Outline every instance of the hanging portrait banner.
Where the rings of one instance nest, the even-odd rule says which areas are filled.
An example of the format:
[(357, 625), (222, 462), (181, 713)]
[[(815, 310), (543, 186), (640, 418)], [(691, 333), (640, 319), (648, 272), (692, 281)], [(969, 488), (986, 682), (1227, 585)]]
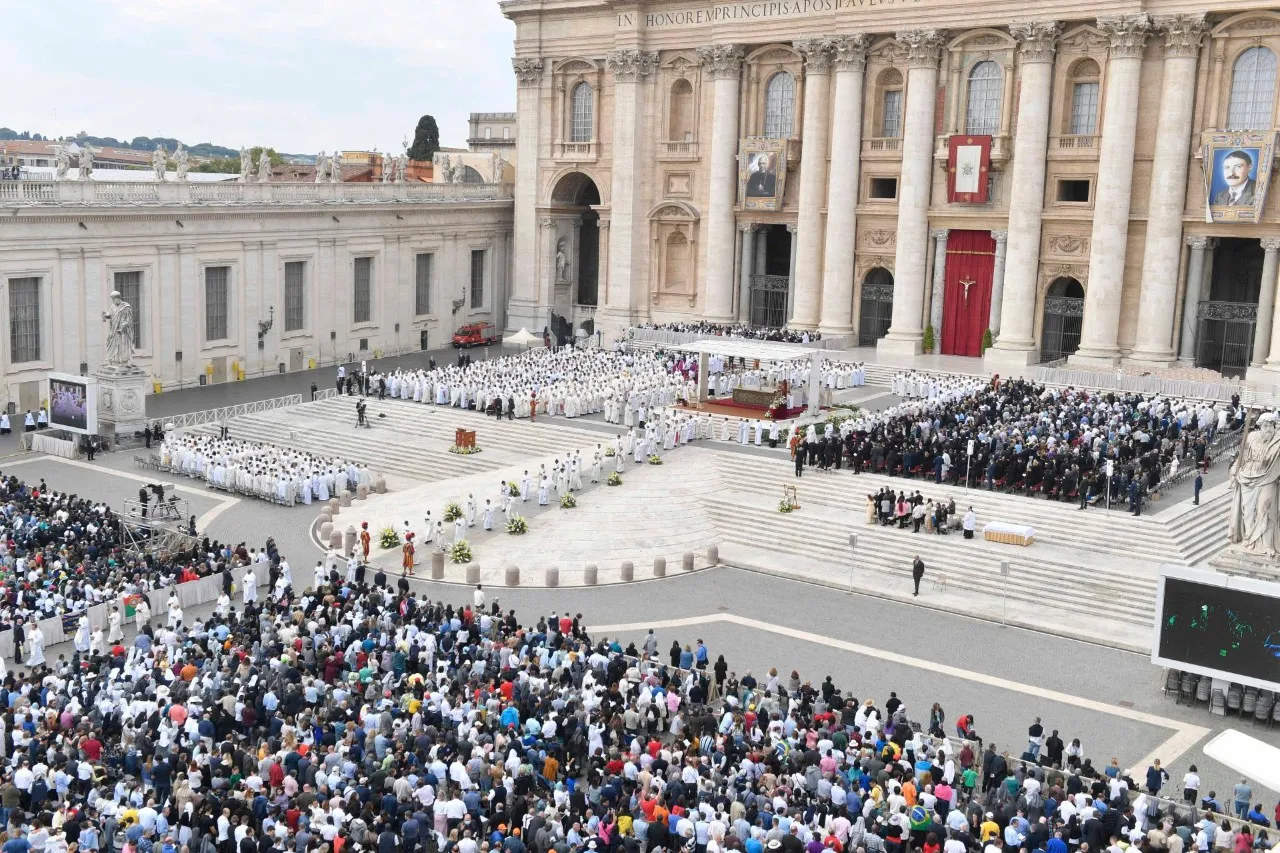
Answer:
[(739, 158), (740, 180), (739, 203), (743, 210), (764, 211), (780, 211), (785, 187), (787, 156), (787, 140), (751, 137), (741, 140)]
[(1205, 223), (1223, 222), (1254, 223), (1261, 221), (1275, 152), (1276, 131), (1230, 131), (1226, 132), (1206, 132), (1202, 139), (1202, 161), (1205, 183)]

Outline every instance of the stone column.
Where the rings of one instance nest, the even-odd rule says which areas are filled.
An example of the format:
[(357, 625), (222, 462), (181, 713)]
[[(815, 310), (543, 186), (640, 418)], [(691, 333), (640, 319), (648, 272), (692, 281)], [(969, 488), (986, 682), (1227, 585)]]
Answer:
[(946, 228), (939, 228), (930, 230), (930, 236), (934, 241), (933, 269), (930, 323), (933, 328), (935, 343), (935, 352), (939, 350), (943, 318), (945, 285), (946, 247), (950, 230)]
[(992, 293), (988, 326), (993, 340), (999, 333), (1002, 314), (1002, 303), (1006, 270), (1006, 252), (1009, 233), (1007, 230), (993, 230), (991, 234), (996, 244), (992, 283)]
[(538, 201), (538, 162), (540, 127), (540, 106), (544, 61), (538, 57), (513, 58), (513, 66), (518, 83), (517, 102), (517, 155), (521, 168), (517, 169), (515, 197), (514, 235), (515, 255), (520, 261), (513, 265), (507, 328), (513, 332), (523, 327), (538, 335), (541, 329), (539, 324), (537, 263), (538, 241), (537, 205)]
[(1149, 28), (1149, 18), (1145, 13), (1098, 18), (1098, 27), (1111, 39), (1106, 86), (1106, 104), (1101, 136), (1099, 164), (1094, 194), (1094, 210), (1089, 263), (1089, 279), (1079, 350), (1069, 358), (1072, 363), (1114, 366), (1119, 358), (1118, 333), (1126, 256), (1137, 119), (1137, 110), (1131, 107), (1139, 101), (1142, 62)]
[(993, 314), (999, 304), (998, 329), (993, 327), (994, 346), (985, 352), (984, 365), (988, 371), (1004, 373), (1034, 362), (1037, 348), (1034, 338), (1034, 316), (1037, 299), (1036, 285), (1038, 277), (1054, 55), (1061, 26), (1058, 22), (1014, 23), (1009, 29), (1019, 42), (1020, 96), (1016, 129), (1013, 140), (1013, 165), (1009, 183), (1010, 199), (1004, 282), (998, 303), (993, 291)]
[(799, 184), (797, 224), (799, 228), (799, 242), (789, 325), (794, 328), (814, 329), (818, 325), (823, 273), (823, 238), (822, 213), (827, 187), (827, 168), (830, 72), (832, 60), (832, 46), (830, 38), (800, 39), (793, 45), (806, 58), (802, 133), (803, 145)]
[(1280, 267), (1280, 238), (1262, 238), (1261, 243), (1264, 253), (1264, 258), (1251, 361), (1251, 366), (1262, 366), (1267, 360), (1270, 354), (1270, 350), (1277, 278), (1277, 272)]
[(819, 330), (825, 335), (849, 334), (853, 331), (852, 316), (854, 285), (857, 187), (859, 182), (863, 94), (868, 38), (864, 33), (837, 37), (831, 41), (835, 80), (832, 120), (831, 152), (828, 185), (823, 279)]
[(1190, 249), (1184, 296), (1179, 353), (1179, 360), (1189, 365), (1194, 364), (1198, 323), (1198, 304), (1200, 300), (1204, 278), (1206, 251), (1216, 246), (1216, 238), (1195, 235), (1184, 238)]
[(921, 327), (926, 273), (927, 242), (929, 237), (928, 213), (933, 165), (934, 126), (939, 60), (943, 38), (940, 30), (922, 29), (897, 34), (897, 39), (907, 51), (909, 65), (902, 146), (902, 162), (900, 174), (892, 324), (886, 336), (878, 342), (877, 349), (880, 353), (913, 355), (920, 354), (923, 331)]
[(787, 316), (791, 315), (791, 309), (794, 299), (798, 260), (798, 225), (790, 224), (785, 227), (791, 236), (790, 243), (790, 253), (788, 273), (788, 287), (786, 308)]
[(706, 77), (713, 82), (713, 114), (709, 177), (707, 228), (706, 302), (703, 315), (708, 321), (724, 323), (732, 320), (733, 309), (732, 300), (735, 239), (734, 228), (738, 182), (737, 163), (740, 76), (743, 54), (742, 46), (734, 44), (719, 44), (700, 47), (697, 51)]
[(750, 288), (751, 280), (754, 270), (754, 263), (757, 226), (753, 223), (746, 223), (739, 226), (741, 235), (740, 278), (739, 309), (738, 317), (740, 322), (749, 323), (750, 319)]
[[(1164, 32), (1163, 73), (1152, 168), (1135, 347), (1129, 359), (1141, 366), (1160, 367), (1170, 365), (1175, 359), (1173, 343), (1182, 222), (1190, 158), (1189, 142), (1191, 138), (1198, 55), (1207, 26), (1203, 14), (1166, 16), (1155, 19), (1155, 24)], [(1255, 350), (1255, 359), (1265, 358), (1266, 353)]]
[(647, 237), (642, 206), (640, 141), (639, 136), (643, 129), (644, 92), (657, 64), (658, 54), (652, 51), (624, 49), (609, 54), (606, 59), (607, 68), (613, 72), (614, 96), (610, 211), (613, 225), (609, 260), (609, 299), (598, 315), (597, 325), (602, 325), (607, 333), (624, 331), (635, 320), (634, 309), (639, 296), (648, 297), (644, 276), (632, 277), (644, 253), (643, 244)]

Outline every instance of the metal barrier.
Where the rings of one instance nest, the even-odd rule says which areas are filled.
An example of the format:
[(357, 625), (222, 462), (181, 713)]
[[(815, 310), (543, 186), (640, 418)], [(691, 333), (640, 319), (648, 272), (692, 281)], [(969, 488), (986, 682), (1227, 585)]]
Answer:
[(1129, 375), (1121, 371), (1107, 372), (1042, 365), (1035, 368), (1034, 381), (1048, 385), (1148, 394), (1201, 400), (1228, 401), (1234, 395), (1245, 397), (1248, 391), (1243, 384), (1239, 383), (1171, 379), (1153, 375)]
[[(662, 346), (671, 346), (687, 344), (702, 340), (711, 340), (722, 337), (747, 340), (753, 339), (746, 336), (716, 334), (709, 332), (683, 332), (659, 329), (632, 328), (627, 331), (626, 342), (634, 344)], [(795, 346), (819, 350), (841, 351), (847, 349), (852, 336), (833, 336), (807, 342), (785, 342)]]
[[(279, 397), (159, 418), (166, 426), (171, 425), (180, 428), (209, 424), (220, 424), (243, 416), (262, 413), (301, 404), (304, 400), (302, 393)], [(335, 393), (333, 389), (328, 389), (324, 392), (317, 390), (316, 399), (325, 399)]]

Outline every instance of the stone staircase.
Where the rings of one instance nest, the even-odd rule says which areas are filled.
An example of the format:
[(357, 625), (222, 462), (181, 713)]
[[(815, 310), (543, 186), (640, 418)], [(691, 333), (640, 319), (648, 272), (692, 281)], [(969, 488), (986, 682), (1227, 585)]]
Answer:
[[(428, 482), (448, 479), (511, 466), (519, 461), (577, 449), (586, 454), (598, 443), (606, 443), (603, 433), (553, 424), (501, 421), (458, 409), (399, 401), (370, 401), (368, 415), (375, 428), (364, 430), (353, 429), (353, 401), (343, 398), (333, 398), (276, 411), (239, 418), (229, 423), (231, 438), (295, 448), (309, 453), (338, 456), (366, 464), (376, 472)], [(455, 428), (461, 426), (477, 430), (483, 453), (465, 456), (447, 452), (453, 442)], [(213, 434), (218, 427), (209, 425), (194, 431)], [(395, 456), (394, 468), (389, 470), (392, 448)]]

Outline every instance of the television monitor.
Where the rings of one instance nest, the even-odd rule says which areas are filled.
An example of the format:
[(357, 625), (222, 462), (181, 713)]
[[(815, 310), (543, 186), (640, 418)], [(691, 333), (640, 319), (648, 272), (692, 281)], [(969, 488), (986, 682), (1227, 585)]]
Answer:
[(80, 434), (96, 434), (98, 430), (98, 393), (97, 381), (90, 378), (69, 374), (51, 373), (48, 380), (49, 388), (47, 397), (49, 406), (49, 422), (51, 427), (61, 429)]

